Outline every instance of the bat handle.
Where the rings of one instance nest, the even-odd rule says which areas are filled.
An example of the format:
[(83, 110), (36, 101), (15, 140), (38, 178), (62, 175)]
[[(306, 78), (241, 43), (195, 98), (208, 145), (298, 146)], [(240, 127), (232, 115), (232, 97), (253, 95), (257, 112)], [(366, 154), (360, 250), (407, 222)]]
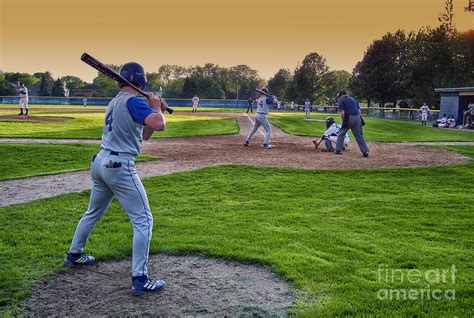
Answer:
[(169, 114), (173, 114), (174, 110), (172, 108), (168, 107), (167, 106), (166, 110)]

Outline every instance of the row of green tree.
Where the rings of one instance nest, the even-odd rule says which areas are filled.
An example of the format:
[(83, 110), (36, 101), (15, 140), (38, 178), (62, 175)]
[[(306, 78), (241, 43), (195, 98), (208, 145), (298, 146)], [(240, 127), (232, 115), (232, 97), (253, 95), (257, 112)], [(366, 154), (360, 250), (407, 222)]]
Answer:
[(66, 76), (58, 78), (54, 80), (50, 72), (40, 72), (32, 74), (13, 72), (5, 72), (0, 71), (0, 95), (15, 95), (19, 83), (23, 83), (28, 87), (34, 86), (38, 85), (38, 96), (64, 96), (65, 90), (65, 83), (66, 85), (66, 89), (73, 91), (77, 89), (82, 88), (88, 85), (86, 82), (75, 76)]
[(457, 32), (453, 22), (453, 5), (452, 0), (445, 0), (445, 11), (439, 15), (439, 26), (435, 28), (426, 27), (416, 32), (407, 33), (401, 30), (394, 33), (388, 33), (381, 38), (374, 41), (366, 51), (363, 58), (354, 68), (350, 88), (354, 95), (369, 102), (373, 101), (382, 105), (388, 102), (403, 105), (419, 105), (425, 102), (431, 105), (438, 105), (439, 98), (433, 90), (437, 88), (474, 86), (474, 32)]

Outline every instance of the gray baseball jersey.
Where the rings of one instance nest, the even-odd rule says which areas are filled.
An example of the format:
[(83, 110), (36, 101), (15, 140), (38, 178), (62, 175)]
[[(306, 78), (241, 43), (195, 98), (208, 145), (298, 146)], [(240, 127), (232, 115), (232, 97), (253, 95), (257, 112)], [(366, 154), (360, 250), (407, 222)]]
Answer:
[(263, 126), (265, 130), (264, 141), (264, 145), (269, 145), (270, 136), (271, 132), (270, 125), (266, 116), (269, 111), (270, 105), (274, 104), (273, 103), (274, 99), (275, 98), (271, 97), (261, 96), (257, 101), (257, 114), (255, 118), (254, 125), (252, 129), (249, 133), (245, 141), (249, 143), (253, 136), (259, 128), (261, 126)]
[(153, 219), (145, 190), (135, 168), (135, 156), (140, 153), (143, 126), (145, 118), (155, 111), (143, 100), (129, 93), (122, 91), (109, 103), (107, 108), (101, 146), (102, 150), (92, 159), (91, 168), (91, 173), (93, 184), (88, 208), (78, 224), (69, 251), (76, 254), (82, 252), (89, 237), (95, 226), (107, 209), (114, 196), (118, 199), (119, 203), (128, 215), (133, 227), (132, 262), (132, 276), (148, 275), (147, 265), (153, 225)]
[(131, 114), (128, 105), (128, 100), (134, 96), (133, 94), (121, 91), (109, 104), (106, 110), (105, 125), (103, 129), (101, 148), (121, 153), (127, 153), (135, 156), (140, 153), (142, 140), (143, 123), (136, 121)]

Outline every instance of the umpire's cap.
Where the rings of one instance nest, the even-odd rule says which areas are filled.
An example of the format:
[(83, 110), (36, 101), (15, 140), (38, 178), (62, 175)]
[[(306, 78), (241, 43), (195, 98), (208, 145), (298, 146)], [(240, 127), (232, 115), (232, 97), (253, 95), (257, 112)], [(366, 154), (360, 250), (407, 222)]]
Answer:
[(338, 93), (337, 92), (336, 98), (338, 98), (342, 96), (347, 95), (346, 91), (343, 90), (341, 91)]
[(120, 75), (133, 84), (142, 89), (147, 85), (147, 80), (146, 75), (144, 69), (140, 64), (134, 62), (130, 62), (125, 64), (120, 68)]

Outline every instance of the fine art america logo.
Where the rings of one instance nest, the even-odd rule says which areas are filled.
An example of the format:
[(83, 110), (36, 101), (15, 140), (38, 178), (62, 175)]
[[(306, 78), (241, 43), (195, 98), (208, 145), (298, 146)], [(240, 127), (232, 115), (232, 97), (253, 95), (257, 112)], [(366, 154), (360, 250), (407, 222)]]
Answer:
[(411, 285), (420, 286), (420, 288), (386, 288), (377, 290), (377, 298), (381, 300), (444, 300), (455, 300), (455, 289), (450, 287), (454, 286), (456, 282), (456, 276), (457, 270), (454, 264), (448, 269), (430, 269), (426, 270), (410, 269), (392, 269), (384, 264), (380, 264), (377, 272), (378, 282), (390, 286), (404, 286)]

